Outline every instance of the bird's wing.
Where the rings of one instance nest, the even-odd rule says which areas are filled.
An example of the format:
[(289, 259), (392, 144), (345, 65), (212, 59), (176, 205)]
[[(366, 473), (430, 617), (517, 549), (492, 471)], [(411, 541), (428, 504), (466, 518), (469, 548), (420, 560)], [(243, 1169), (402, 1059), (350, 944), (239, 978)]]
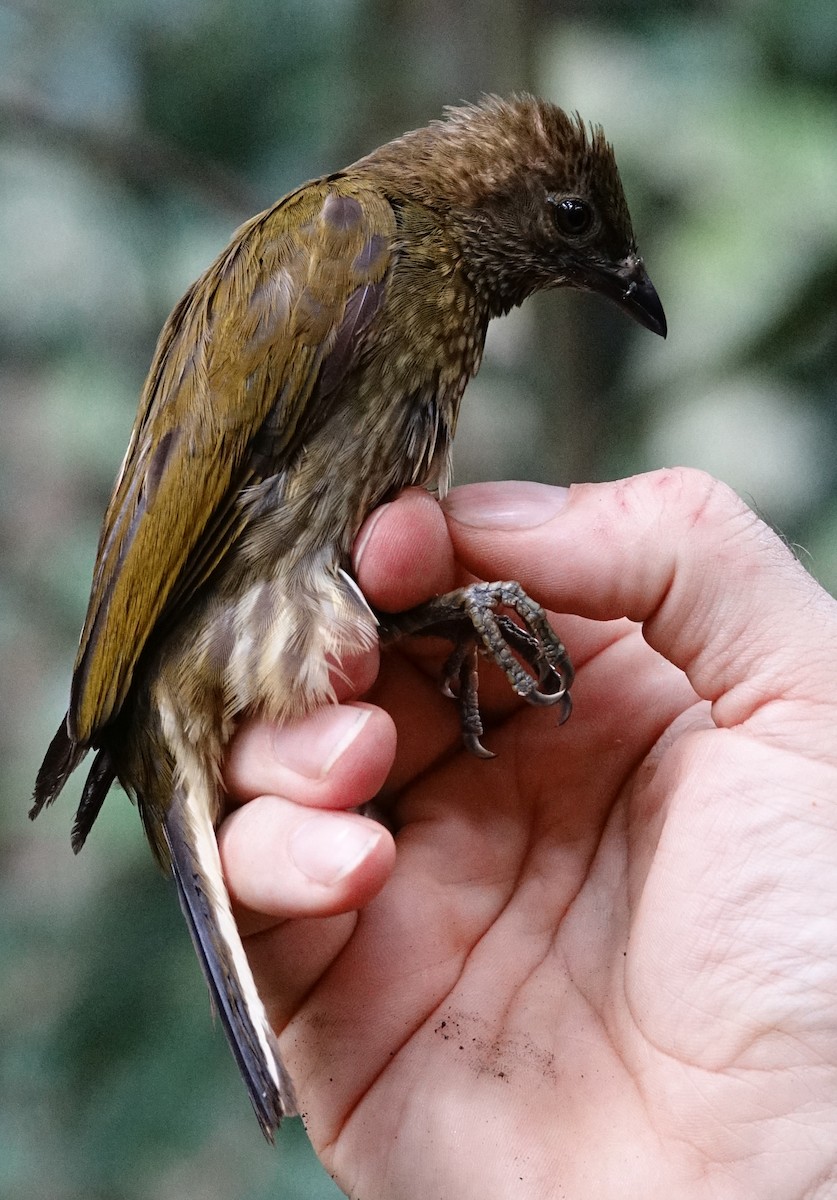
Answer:
[(116, 716), (129, 689), (136, 664), (156, 624), (175, 601), (179, 610), (211, 571), (237, 531), (237, 496), (245, 485), (278, 468), (290, 445), (298, 444), (311, 418), (309, 403), (315, 388), (319, 404), (326, 402), (355, 360), (366, 328), (383, 301), (394, 244), (395, 216), (382, 194), (337, 176), (302, 188), (242, 227), (229, 247), (179, 302), (162, 332), (128, 448), (102, 527), (89, 607), (77, 655), (67, 729), (74, 742), (87, 744)]

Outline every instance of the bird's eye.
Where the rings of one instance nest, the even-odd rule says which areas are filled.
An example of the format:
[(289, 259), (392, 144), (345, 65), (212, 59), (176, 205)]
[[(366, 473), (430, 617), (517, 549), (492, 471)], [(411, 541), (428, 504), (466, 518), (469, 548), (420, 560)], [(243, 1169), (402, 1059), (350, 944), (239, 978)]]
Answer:
[(593, 209), (588, 203), (577, 198), (559, 198), (548, 197), (549, 203), (553, 206), (554, 220), (560, 232), (567, 236), (576, 237), (584, 235), (590, 228), (593, 222)]

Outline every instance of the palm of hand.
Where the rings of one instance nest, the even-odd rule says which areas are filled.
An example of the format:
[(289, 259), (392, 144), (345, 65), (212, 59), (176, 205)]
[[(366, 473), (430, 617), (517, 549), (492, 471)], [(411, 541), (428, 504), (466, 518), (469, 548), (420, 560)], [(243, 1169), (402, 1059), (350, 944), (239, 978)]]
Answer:
[[(603, 626), (576, 622), (571, 640), (579, 661), (575, 717), (559, 730), (550, 712), (514, 707), (497, 681), (495, 716), (501, 721), (486, 738), (498, 758), (487, 764), (455, 749), (437, 756), (457, 739), (450, 710), (427, 675), (413, 668), (401, 742), (408, 760), (391, 801), (399, 829), (397, 869), (382, 894), (363, 911), (349, 941), (293, 1019), (291, 1035), (309, 1078), (313, 1055), (317, 1104), (306, 1113), (312, 1138), (338, 1179), (361, 1179), (356, 1194), (431, 1195), (432, 1175), (421, 1177), (429, 1148), (466, 1139), (441, 1195), (484, 1196), (487, 1176), (496, 1182), (490, 1194), (561, 1195), (559, 1181), (569, 1195), (708, 1195), (732, 1158), (756, 1152), (787, 1099), (779, 1088), (774, 1111), (750, 1112), (749, 1074), (812, 1061), (781, 1022), (789, 981), (778, 968), (791, 947), (783, 942), (784, 911), (752, 913), (780, 863), (759, 861), (757, 840), (770, 813), (737, 791), (726, 731), (717, 730), (683, 675), (648, 648), (637, 628), (622, 621)], [(386, 664), (378, 690), (398, 718), (397, 690), (405, 689), (403, 661)]]

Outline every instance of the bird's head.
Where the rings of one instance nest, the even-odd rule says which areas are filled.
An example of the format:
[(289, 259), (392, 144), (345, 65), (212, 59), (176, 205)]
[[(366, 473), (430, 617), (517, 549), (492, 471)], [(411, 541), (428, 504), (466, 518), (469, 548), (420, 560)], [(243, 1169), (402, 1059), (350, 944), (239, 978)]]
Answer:
[(615, 302), (648, 329), (665, 337), (666, 322), (662, 306), (637, 251), (630, 217), (613, 151), (600, 128), (588, 129), (581, 120), (542, 100), (525, 95), (506, 100), (489, 96), (478, 104), (448, 109), (445, 119), (403, 136), (362, 161), (376, 166), (388, 177), (393, 169), (404, 193), (434, 209), (463, 248), (463, 266), (493, 313), (505, 312), (536, 291), (565, 285), (601, 293)]

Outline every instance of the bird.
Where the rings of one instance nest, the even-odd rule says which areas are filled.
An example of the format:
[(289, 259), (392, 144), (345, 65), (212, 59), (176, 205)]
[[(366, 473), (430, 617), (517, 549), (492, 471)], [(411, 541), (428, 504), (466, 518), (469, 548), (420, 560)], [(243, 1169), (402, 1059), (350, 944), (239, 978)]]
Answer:
[(249, 220), (177, 304), (161, 332), (129, 442), (103, 521), (86, 617), (73, 670), (68, 708), (37, 775), (31, 817), (53, 802), (89, 750), (95, 752), (73, 825), (71, 847), (79, 852), (114, 781), (135, 800), (154, 856), (173, 875), (195, 949), (263, 1133), (271, 1141), (283, 1117), (298, 1111), (294, 1088), (251, 974), (224, 883), (215, 835), (224, 805), (220, 763), (237, 723), (246, 712), (288, 722), (334, 699), (328, 665), (383, 638), (442, 632), (455, 643), (441, 685), (459, 703), (465, 745), (482, 755), (477, 658), (494, 658), (524, 700), (569, 708), (570, 660), (539, 607), (513, 582), (480, 582), (404, 614), (375, 614), (350, 574), (351, 544), (368, 512), (410, 485), (445, 491), (449, 484), (451, 447), (464, 388), (479, 367), (488, 323), (542, 289), (569, 287), (603, 294), (650, 331), (666, 336), (664, 311), (639, 254), (614, 153), (601, 128), (532, 95), (520, 94), (448, 108), (442, 118), (383, 145), (345, 169), (308, 182)]

